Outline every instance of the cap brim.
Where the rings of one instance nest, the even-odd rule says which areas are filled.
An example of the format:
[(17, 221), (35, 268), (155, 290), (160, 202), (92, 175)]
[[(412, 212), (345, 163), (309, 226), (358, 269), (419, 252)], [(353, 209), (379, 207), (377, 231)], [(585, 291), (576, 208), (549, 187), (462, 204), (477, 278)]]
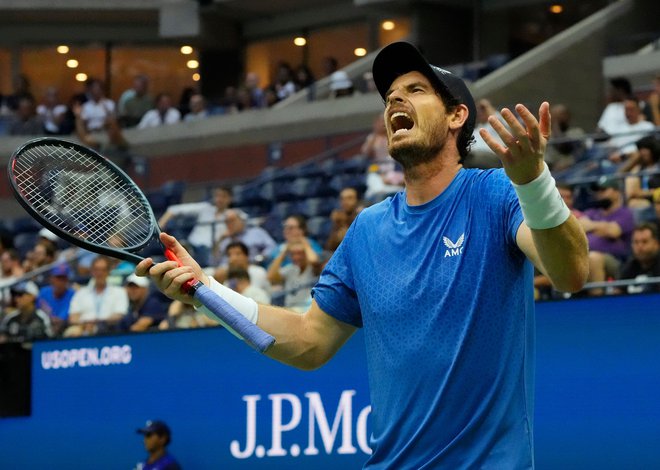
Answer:
[(385, 99), (387, 93), (391, 85), (397, 77), (412, 71), (418, 71), (427, 77), (436, 89), (440, 91), (451, 95), (450, 90), (437, 77), (435, 73), (427, 61), (421, 54), (412, 44), (405, 42), (395, 42), (387, 46), (380, 51), (374, 60), (373, 67), (373, 76), (374, 82), (382, 98)]

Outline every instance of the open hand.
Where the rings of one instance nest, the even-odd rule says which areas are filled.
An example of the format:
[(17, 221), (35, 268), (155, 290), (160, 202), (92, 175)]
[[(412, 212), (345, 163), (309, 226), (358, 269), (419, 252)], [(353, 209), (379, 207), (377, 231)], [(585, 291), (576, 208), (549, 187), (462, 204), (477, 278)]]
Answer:
[(544, 170), (543, 161), (545, 150), (550, 133), (551, 125), (549, 102), (543, 102), (540, 107), (538, 120), (523, 104), (516, 105), (515, 110), (522, 120), (522, 125), (511, 110), (504, 108), (500, 113), (508, 125), (509, 129), (495, 116), (490, 116), (487, 121), (497, 133), (505, 145), (500, 144), (486, 129), (481, 129), (480, 134), (486, 143), (502, 162), (504, 168), (511, 181), (516, 184), (525, 184), (535, 179)]

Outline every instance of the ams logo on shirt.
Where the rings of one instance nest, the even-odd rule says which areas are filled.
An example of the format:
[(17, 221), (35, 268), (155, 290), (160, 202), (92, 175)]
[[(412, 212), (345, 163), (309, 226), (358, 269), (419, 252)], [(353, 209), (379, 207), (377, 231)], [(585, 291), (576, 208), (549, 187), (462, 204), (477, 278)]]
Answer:
[(460, 236), (456, 242), (454, 242), (447, 237), (443, 235), (443, 242), (447, 249), (445, 251), (444, 257), (452, 257), (457, 256), (462, 254), (463, 250), (463, 246), (465, 238), (465, 234), (463, 232)]

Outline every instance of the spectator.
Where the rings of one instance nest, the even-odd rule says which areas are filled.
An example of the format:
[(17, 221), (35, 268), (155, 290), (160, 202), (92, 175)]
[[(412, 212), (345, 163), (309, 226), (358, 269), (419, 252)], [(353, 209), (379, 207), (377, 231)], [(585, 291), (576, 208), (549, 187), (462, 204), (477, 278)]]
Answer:
[(557, 187), (560, 195), (562, 199), (571, 212), (575, 217), (579, 219), (583, 214), (582, 212), (574, 207), (574, 189), (571, 185), (563, 183), (557, 183)]
[(363, 207), (361, 206), (358, 191), (354, 188), (349, 187), (342, 190), (339, 195), (339, 207), (333, 210), (330, 215), (332, 223), (332, 227), (324, 248), (330, 251), (335, 251), (343, 239), (349, 227)]
[(240, 268), (230, 268), (228, 272), (227, 279), (225, 283), (228, 287), (246, 297), (251, 299), (260, 304), (271, 304), (271, 296), (264, 290), (256, 286), (251, 284), (251, 280), (247, 270)]
[(294, 81), (293, 72), (290, 65), (285, 62), (279, 62), (276, 69), (275, 80), (271, 87), (275, 91), (278, 101), (284, 100), (296, 92), (296, 87)]
[[(502, 166), (499, 159), (482, 138), (479, 132), (482, 128), (486, 129), (490, 135), (498, 136), (488, 121), (489, 116), (494, 116), (503, 121), (495, 108), (488, 99), (481, 99), (476, 104), (477, 115), (475, 128), (472, 135), (473, 143), (470, 147), (469, 153), (464, 163), (465, 168), (497, 168)], [(500, 143), (502, 140), (497, 137)]]
[(607, 144), (611, 150), (610, 159), (616, 162), (620, 161), (636, 151), (635, 142), (645, 135), (652, 133), (655, 127), (651, 122), (645, 120), (641, 110), (639, 102), (634, 98), (630, 98), (623, 101), (626, 122), (618, 128), (614, 128), (615, 132)]
[(366, 181), (367, 188), (365, 194), (365, 199), (372, 203), (377, 202), (392, 194), (400, 191), (404, 188), (403, 175), (400, 166), (389, 154), (384, 118), (382, 114), (379, 114), (374, 121), (372, 131), (366, 138), (361, 148), (361, 153), (372, 159), (373, 163), (368, 170)]
[(295, 69), (294, 75), (294, 82), (296, 86), (297, 91), (307, 88), (311, 86), (315, 83), (315, 79), (310, 69), (306, 65), (302, 64)]
[(599, 119), (597, 126), (599, 130), (611, 135), (617, 132), (617, 130), (626, 125), (626, 120), (624, 110), (624, 100), (632, 97), (632, 87), (629, 80), (622, 77), (610, 79), (609, 102), (603, 111)]
[(656, 188), (653, 192), (653, 194), (652, 198), (654, 207), (655, 217), (654, 221), (660, 228), (660, 188)]
[(34, 96), (31, 91), (31, 87), (29, 79), (26, 75), (18, 74), (12, 82), (13, 88), (13, 94), (5, 96), (5, 104), (8, 109), (13, 112), (17, 112), (20, 104), (20, 100), (25, 97), (30, 98), (34, 103)]
[(60, 102), (57, 88), (49, 86), (46, 90), (43, 101), (37, 108), (37, 113), (43, 123), (43, 127), (46, 134), (57, 135), (63, 135), (70, 132), (71, 128), (67, 128), (63, 126), (66, 116), (67, 110), (67, 106)]
[[(11, 285), (12, 281), (17, 280), (24, 275), (24, 270), (22, 266), (21, 258), (19, 252), (12, 248), (4, 250), (0, 256), (0, 279), (6, 286)], [(0, 290), (1, 303), (0, 310), (1, 311), (11, 305), (11, 293), (8, 287)]]
[[(597, 207), (586, 210), (583, 215), (578, 219), (587, 235), (589, 246), (589, 282), (602, 282), (608, 279), (614, 279), (618, 277), (622, 261), (628, 256), (630, 245), (630, 239), (634, 226), (634, 217), (631, 209), (623, 205), (623, 200), (619, 182), (616, 178), (603, 176), (595, 185)], [(596, 288), (589, 291), (589, 295), (602, 295), (604, 292), (602, 288)]]
[(8, 341), (21, 342), (30, 342), (34, 340), (52, 336), (51, 324), (48, 315), (36, 307), (36, 300), (39, 294), (39, 289), (33, 282), (28, 281), (14, 285), (11, 289), (16, 308), (14, 312), (7, 314), (0, 325), (0, 342)]
[[(27, 254), (24, 260), (23, 265), (25, 272), (29, 272), (37, 270), (40, 268), (50, 265), (55, 262), (57, 253), (54, 248), (53, 245), (45, 241), (38, 241), (32, 249)], [(46, 281), (43, 274), (37, 273), (33, 279), (34, 281), (40, 285), (44, 284)]]
[(149, 291), (150, 282), (148, 278), (135, 276), (135, 274), (131, 274), (126, 279), (125, 284), (126, 292), (129, 302), (128, 312), (121, 320), (120, 328), (122, 331), (141, 332), (157, 327), (166, 317), (167, 307), (161, 299), (162, 297), (157, 293)]
[(622, 174), (640, 174), (640, 176), (631, 176), (625, 179), (625, 185), (627, 205), (634, 209), (642, 209), (650, 207), (654, 189), (660, 186), (660, 143), (654, 136), (646, 136), (636, 142), (637, 151), (632, 153), (619, 169), (618, 172)]
[(372, 126), (372, 131), (367, 136), (361, 148), (361, 153), (366, 156), (375, 161), (391, 160), (391, 157), (389, 153), (387, 136), (383, 114), (379, 113), (374, 120)]
[(18, 101), (18, 107), (14, 115), (9, 124), (9, 135), (21, 136), (26, 135), (40, 135), (44, 134), (44, 124), (40, 116), (37, 115), (34, 98), (30, 95), (24, 95)]
[(271, 286), (267, 276), (266, 270), (261, 266), (251, 263), (249, 257), (249, 249), (244, 243), (237, 241), (228, 244), (225, 249), (227, 264), (216, 269), (214, 273), (214, 278), (223, 284), (228, 279), (228, 275), (231, 270), (244, 270), (248, 273), (251, 285), (264, 290), (268, 295), (271, 291)]
[[(298, 241), (293, 241), (286, 244), (270, 265), (268, 271), (268, 278), (273, 285), (277, 284), (282, 285), (285, 294), (284, 303), (285, 307), (301, 313), (305, 312), (311, 305), (311, 291), (314, 284), (318, 279), (321, 269), (321, 260), (306, 238), (302, 238)], [(286, 257), (290, 258), (291, 263), (287, 265), (282, 265)]]
[(646, 105), (644, 108), (646, 119), (651, 122), (656, 126), (660, 126), (660, 73), (654, 78), (653, 83), (654, 89), (647, 98)]
[(163, 421), (155, 420), (146, 422), (145, 426), (137, 430), (137, 433), (144, 436), (144, 445), (149, 455), (145, 461), (138, 464), (138, 468), (142, 470), (181, 470), (180, 466), (174, 457), (168, 453), (167, 448), (171, 441), (171, 432), (169, 427)]
[(110, 99), (105, 97), (104, 86), (100, 80), (96, 79), (91, 79), (87, 82), (88, 98), (82, 105), (80, 116), (87, 132), (96, 132), (101, 131), (107, 128), (108, 122), (115, 119), (115, 103)]
[(190, 105), (189, 103), (190, 112), (184, 116), (184, 122), (190, 122), (204, 119), (208, 116), (208, 112), (206, 106), (206, 101), (203, 95), (199, 94), (195, 94), (190, 97)]
[[(643, 223), (635, 227), (632, 236), (632, 254), (621, 270), (620, 279), (629, 279), (642, 280), (652, 277), (660, 277), (660, 240), (658, 234), (658, 229), (656, 225), (651, 223)], [(627, 286), (627, 292), (631, 294), (633, 293), (660, 292), (660, 283), (650, 284), (631, 285)]]
[[(566, 297), (566, 294), (559, 293), (555, 291), (549, 278), (535, 268), (534, 280), (535, 294), (535, 299), (540, 299), (547, 300), (553, 298), (557, 295), (561, 295), (562, 297)], [(557, 183), (557, 188), (562, 199), (573, 215), (578, 219), (583, 216), (583, 213), (574, 207), (574, 189), (571, 185), (563, 183)]]
[(329, 84), (331, 98), (336, 98), (348, 96), (353, 96), (355, 89), (353, 83), (346, 72), (341, 70), (332, 73), (330, 77), (330, 86)]
[(362, 84), (361, 91), (364, 93), (372, 93), (377, 92), (377, 88), (375, 82), (373, 78), (373, 74), (371, 71), (363, 72), (362, 79)]
[[(213, 203), (208, 201), (180, 204), (170, 206), (159, 220), (159, 226), (166, 229), (169, 222), (174, 217), (190, 215), (196, 217), (195, 225), (187, 238), (189, 244), (197, 251), (199, 259), (204, 263), (208, 263), (211, 250), (227, 229), (225, 221), (227, 211), (231, 205), (233, 197), (231, 187), (218, 187), (213, 190)], [(238, 211), (241, 216), (247, 218), (245, 213)]]
[(338, 61), (335, 57), (329, 56), (325, 56), (322, 62), (323, 77), (329, 76), (333, 73), (339, 69)]
[[(279, 254), (286, 251), (287, 245), (296, 242), (303, 242), (311, 247), (314, 252), (320, 256), (323, 252), (323, 248), (317, 241), (307, 236), (307, 219), (302, 214), (295, 214), (286, 218), (283, 224), (283, 236), (284, 242), (280, 244), (272, 251), (270, 256), (273, 261)], [(289, 265), (292, 261), (289, 256), (285, 254), (281, 264), (285, 266)]]
[(158, 327), (159, 330), (176, 329), (183, 329), (213, 326), (218, 326), (218, 323), (202, 313), (197, 311), (192, 305), (186, 304), (180, 301), (176, 300), (170, 303), (167, 313), (167, 317), (161, 321)]
[(166, 93), (161, 93), (156, 97), (155, 104), (155, 108), (148, 111), (144, 114), (138, 125), (138, 129), (142, 129), (177, 123), (181, 121), (181, 113), (173, 104), (171, 96)]
[(114, 286), (107, 283), (111, 264), (110, 259), (104, 256), (98, 256), (92, 263), (91, 273), (92, 279), (88, 285), (79, 289), (74, 295), (70, 303), (69, 326), (64, 333), (64, 337), (74, 337), (84, 335), (91, 335), (116, 329), (116, 327), (128, 310), (128, 299), (125, 289), (119, 286)]
[(53, 328), (54, 335), (60, 335), (64, 330), (68, 322), (70, 304), (75, 292), (70, 283), (70, 268), (65, 264), (58, 264), (49, 272), (49, 285), (42, 287), (39, 292), (37, 303), (40, 309), (44, 311), (50, 318)]
[(183, 117), (190, 112), (189, 103), (190, 105), (190, 97), (195, 94), (199, 93), (198, 89), (194, 87), (185, 87), (182, 91), (179, 99), (178, 108), (182, 117)]
[(266, 107), (266, 99), (264, 90), (259, 87), (260, 80), (258, 74), (249, 71), (246, 75), (244, 85), (250, 97), (250, 108), (262, 108)]
[(6, 249), (0, 256), (0, 266), (1, 270), (0, 277), (3, 281), (20, 278), (26, 273), (22, 267), (20, 255), (16, 249)]
[(225, 254), (228, 245), (233, 242), (239, 241), (244, 243), (248, 248), (251, 263), (259, 264), (275, 249), (276, 243), (267, 231), (260, 227), (256, 226), (247, 226), (246, 223), (247, 216), (243, 213), (233, 209), (226, 210), (225, 223), (226, 221), (226, 230), (220, 239), (215, 250), (215, 255), (219, 258), (216, 262), (216, 265), (223, 265), (229, 263)]
[(72, 110), (75, 117), (75, 131), (79, 140), (86, 145), (95, 148), (100, 148), (101, 144), (92, 134), (96, 132), (106, 131), (110, 145), (120, 149), (125, 149), (129, 146), (121, 131), (115, 112), (115, 102), (105, 97), (103, 87), (103, 83), (97, 79), (91, 79), (86, 82), (87, 95), (86, 93), (87, 100), (83, 103), (75, 102), (72, 105)]
[(132, 87), (124, 92), (121, 96), (118, 103), (120, 122), (123, 127), (134, 127), (138, 125), (145, 114), (154, 107), (154, 99), (148, 92), (149, 80), (147, 76), (141, 74), (134, 77)]
[(581, 128), (571, 126), (571, 116), (569, 108), (563, 104), (557, 104), (550, 107), (552, 130), (551, 139), (548, 143), (545, 154), (545, 160), (551, 170), (556, 171), (563, 170), (571, 166), (582, 156), (585, 151), (584, 138), (585, 133)]

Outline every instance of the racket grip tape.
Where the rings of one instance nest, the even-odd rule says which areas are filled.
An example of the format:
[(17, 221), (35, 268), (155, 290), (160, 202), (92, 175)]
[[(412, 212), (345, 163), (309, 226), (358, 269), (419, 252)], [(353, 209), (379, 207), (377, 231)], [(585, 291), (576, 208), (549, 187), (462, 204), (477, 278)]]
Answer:
[(230, 328), (243, 338), (245, 342), (263, 354), (275, 342), (275, 338), (267, 333), (250, 321), (220, 296), (200, 282), (197, 285), (194, 294), (194, 298), (200, 302)]

